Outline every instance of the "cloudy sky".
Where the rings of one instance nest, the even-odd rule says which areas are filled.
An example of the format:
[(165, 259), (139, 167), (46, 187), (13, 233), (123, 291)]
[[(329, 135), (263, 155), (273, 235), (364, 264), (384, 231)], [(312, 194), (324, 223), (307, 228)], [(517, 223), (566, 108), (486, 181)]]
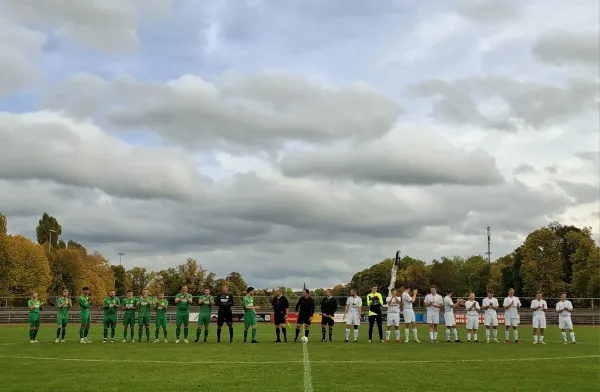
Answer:
[(193, 257), (218, 275), (238, 270), (254, 286), (327, 286), (348, 281), (353, 273), (394, 254), (395, 250), (429, 261), (440, 256), (483, 254), (486, 250), (486, 225), (492, 225), (493, 257), (498, 257), (519, 246), (528, 232), (553, 220), (599, 230), (599, 3), (587, 0), (478, 1), (216, 0), (2, 0), (0, 6), (0, 209), (9, 219), (9, 231), (35, 237), (35, 226), (43, 211), (55, 215), (63, 227), (63, 239), (72, 238), (118, 262), (117, 252), (125, 252), (124, 265), (162, 269)]

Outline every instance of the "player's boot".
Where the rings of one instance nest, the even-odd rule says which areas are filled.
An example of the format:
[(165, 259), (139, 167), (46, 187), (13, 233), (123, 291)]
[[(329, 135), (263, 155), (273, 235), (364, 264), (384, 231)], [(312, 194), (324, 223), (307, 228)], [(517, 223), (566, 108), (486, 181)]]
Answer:
[(400, 339), (396, 339), (396, 342), (399, 343), (402, 341)]
[(504, 344), (508, 344), (509, 342), (510, 341), (506, 340), (505, 339)]
[(494, 339), (494, 342), (499, 344), (499, 343), (498, 339)]
[(354, 343), (358, 343), (358, 339), (354, 339)]
[(385, 339), (385, 342), (388, 343), (391, 341), (389, 339)]
[(159, 342), (158, 339), (155, 339), (153, 343), (158, 343)]
[(384, 343), (384, 340), (382, 339), (380, 339), (380, 343)]
[(87, 339), (89, 338), (84, 338), (86, 343), (91, 343), (93, 342)]
[(346, 339), (345, 338), (344, 343), (348, 343), (349, 341), (350, 340)]
[(116, 341), (113, 339), (111, 339), (110, 342), (113, 343)]
[(517, 340), (516, 339), (515, 344), (520, 344), (519, 340)]
[(414, 338), (414, 342), (416, 343), (420, 343), (420, 340), (418, 338)]
[(459, 339), (458, 339), (453, 342), (457, 343), (461, 343), (463, 342)]
[(165, 338), (164, 341), (164, 343), (168, 343), (168, 339)]
[(80, 344), (85, 344), (86, 343), (85, 339), (81, 338), (80, 340)]
[(195, 343), (199, 343), (199, 339), (195, 339), (194, 342)]
[[(55, 343), (59, 343), (61, 341), (57, 338), (55, 341)], [(565, 343), (566, 345), (566, 342)]]
[(533, 343), (534, 344), (538, 344), (538, 342), (534, 340)]
[(478, 340), (474, 340), (474, 343), (479, 343), (479, 341)]
[(31, 342), (32, 344), (36, 342), (34, 340), (30, 340), (30, 344)]
[(490, 339), (488, 339), (490, 338), (486, 339), (486, 343), (490, 344), (488, 343), (490, 343)]
[(252, 344), (256, 344), (260, 342), (254, 339), (252, 340), (251, 341)]
[(367, 341), (370, 343), (372, 343), (372, 340), (370, 339)]
[(123, 339), (122, 343), (126, 343), (128, 341), (125, 339)]
[(186, 339), (184, 339), (184, 343), (188, 343), (190, 342)]
[(175, 343), (178, 344), (179, 343), (179, 339), (176, 339)]
[(326, 342), (325, 338), (323, 338), (322, 337), (321, 342)]
[(546, 343), (544, 341), (540, 341), (539, 344), (541, 344), (545, 345)]
[(107, 343), (107, 339), (103, 339), (103, 343)]
[(61, 339), (61, 343), (65, 343), (65, 340), (63, 339)]

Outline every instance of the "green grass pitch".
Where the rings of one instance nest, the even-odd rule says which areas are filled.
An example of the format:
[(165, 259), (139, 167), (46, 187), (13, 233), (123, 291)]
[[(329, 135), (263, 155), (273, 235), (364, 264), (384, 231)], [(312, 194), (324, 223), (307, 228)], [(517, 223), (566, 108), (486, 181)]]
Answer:
[[(372, 390), (488, 392), (535, 391), (598, 391), (600, 383), (600, 327), (580, 327), (576, 329), (578, 345), (562, 345), (559, 330), (554, 326), (548, 329), (546, 336), (547, 345), (532, 345), (531, 327), (522, 326), (520, 330), (521, 344), (480, 344), (429, 343), (426, 327), (419, 327), (421, 343), (367, 343), (367, 326), (361, 325), (359, 343), (343, 344), (344, 327), (336, 327), (333, 344), (320, 342), (320, 326), (313, 326), (307, 348), (309, 370), (305, 368), (303, 343), (273, 344), (275, 328), (271, 325), (259, 325), (259, 345), (241, 344), (243, 328), (235, 324), (235, 342), (216, 344), (214, 325), (207, 344), (174, 344), (175, 326), (169, 326), (170, 343), (122, 343), (122, 327), (117, 328), (117, 341), (113, 344), (101, 342), (102, 328), (96, 324), (91, 329), (89, 338), (94, 343), (86, 345), (78, 343), (78, 325), (69, 325), (65, 344), (54, 344), (55, 325), (43, 325), (38, 336), (39, 344), (28, 343), (28, 326), (0, 326), (1, 391), (153, 391), (282, 391), (286, 392), (305, 391), (314, 391), (365, 391)], [(462, 341), (467, 340), (462, 326), (458, 331)], [(194, 325), (190, 330), (191, 342), (196, 334)], [(503, 329), (499, 329), (499, 338), (503, 338)], [(479, 338), (484, 338), (484, 331), (480, 330)], [(444, 336), (441, 327), (439, 338)]]

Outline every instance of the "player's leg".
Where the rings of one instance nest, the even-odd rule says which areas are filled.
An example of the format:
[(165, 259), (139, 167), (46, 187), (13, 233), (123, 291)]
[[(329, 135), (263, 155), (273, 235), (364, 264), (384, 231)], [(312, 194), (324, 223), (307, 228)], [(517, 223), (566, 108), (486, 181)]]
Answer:
[(37, 335), (39, 331), (40, 325), (40, 319), (38, 315), (37, 319), (34, 324), (34, 328), (33, 339), (35, 343), (38, 343), (37, 339)]
[(335, 323), (335, 320), (332, 318), (328, 318), (328, 333), (329, 331), (328, 337), (330, 342), (334, 341), (333, 340), (333, 331)]
[(86, 319), (85, 314), (84, 312), (80, 312), (80, 327), (79, 329), (80, 343), (84, 343), (84, 332), (86, 325)]
[(103, 318), (103, 343), (107, 343), (108, 331), (110, 324), (110, 319), (108, 315), (104, 315)]
[(301, 329), (303, 320), (302, 320), (299, 318), (297, 323), (295, 333), (295, 337), (294, 341), (296, 342), (298, 339)]
[[(226, 316), (226, 323), (228, 326), (230, 338), (230, 343), (234, 342), (233, 341), (234, 336), (233, 327), (233, 316), (231, 311), (229, 311)], [(284, 333), (284, 337), (286, 342), (287, 342), (287, 338), (285, 338), (285, 330)]]
[(368, 337), (370, 343), (372, 339), (372, 337), (373, 329), (375, 321), (375, 316), (373, 315), (369, 315), (368, 318), (369, 326), (368, 333)]
[(210, 315), (206, 315), (203, 320), (204, 324), (204, 342), (206, 343), (208, 338), (210, 325)]
[(304, 334), (307, 339), (308, 337), (310, 332), (310, 328), (311, 322), (309, 318), (306, 318), (304, 324)]
[(64, 318), (66, 319), (62, 319), (62, 323), (61, 338), (61, 342), (64, 342), (65, 340), (66, 332), (68, 323), (68, 319)]
[(387, 320), (386, 337), (385, 341), (388, 342), (390, 341), (391, 330), (393, 327), (393, 315), (388, 314), (387, 316)]
[(174, 343), (179, 343), (179, 340), (181, 332), (181, 326), (183, 322), (183, 313), (178, 311), (176, 314), (176, 342)]
[(145, 318), (145, 335), (148, 343), (150, 340), (150, 315), (147, 315)]
[(34, 330), (35, 324), (35, 316), (32, 314), (30, 314), (29, 317), (29, 340), (32, 344), (34, 341), (34, 334), (35, 328)]
[[(346, 325), (345, 334), (345, 342), (348, 342), (350, 336), (351, 324), (349, 319)], [(352, 316), (347, 316), (350, 317)]]
[(517, 325), (513, 325), (513, 336), (515, 343), (519, 344), (519, 339)]
[(381, 313), (376, 316), (376, 321), (378, 328), (379, 338), (380, 342), (383, 342), (383, 329), (382, 322), (383, 322)]
[(86, 317), (86, 324), (84, 328), (84, 339), (85, 339), (87, 343), (91, 343), (88, 339), (89, 332), (91, 325), (91, 314), (88, 310)]
[(478, 340), (478, 334), (479, 320), (479, 316), (478, 316), (474, 318), (474, 327), (473, 331), (474, 337), (474, 342), (476, 343), (480, 342)]
[(410, 331), (411, 323), (406, 321), (408, 320), (407, 319), (406, 314), (404, 314), (405, 322), (405, 343), (408, 343), (409, 341), (410, 335)]
[(201, 333), (202, 329), (202, 317), (200, 314), (198, 317), (196, 333), (196, 337), (194, 341), (194, 343), (199, 343)]
[(252, 338), (251, 343), (258, 343), (257, 338), (256, 340), (257, 328), (257, 323), (256, 314), (255, 316), (253, 313), (251, 322), (252, 332)]
[(143, 329), (144, 317), (138, 315), (138, 342), (141, 342), (142, 337), (143, 333)]
[(161, 324), (161, 315), (160, 317), (157, 313), (155, 320), (155, 335), (154, 343), (158, 343), (159, 332)]
[(166, 314), (161, 317), (161, 324), (163, 331), (163, 336), (165, 344), (168, 341), (167, 322)]
[(534, 316), (532, 321), (533, 339), (533, 344), (537, 344), (538, 342), (538, 329), (539, 321), (537, 317), (535, 316)]
[(186, 343), (188, 343), (189, 325), (189, 312), (187, 312), (183, 314), (183, 323), (184, 341)]
[(220, 311), (219, 311), (217, 315), (217, 332), (216, 330), (217, 338), (217, 343), (220, 343), (222, 326), (223, 326), (224, 322), (224, 313)]
[(248, 314), (244, 315), (244, 338), (243, 342), (246, 343), (247, 341), (248, 331), (251, 325), (250, 316), (251, 315)]
[[(576, 342), (574, 330), (573, 325), (571, 320), (566, 320), (566, 328), (569, 332), (570, 337), (573, 344), (576, 344)], [(564, 340), (566, 344), (566, 335), (564, 339)]]
[(510, 332), (511, 323), (511, 319), (509, 318), (505, 318), (505, 343), (508, 343)]
[(276, 320), (275, 325), (276, 343), (281, 342), (281, 333), (279, 320), (279, 316), (277, 315), (275, 315)]
[(57, 323), (56, 338), (55, 342), (58, 343), (60, 342), (60, 338), (62, 326), (62, 320), (61, 318), (57, 318)]
[(321, 342), (325, 342), (326, 340), (326, 335), (328, 322), (329, 318), (323, 317), (322, 316), (321, 325), (321, 329), (322, 337)]
[(127, 329), (128, 315), (125, 313), (123, 316), (123, 329), (124, 327), (123, 334), (123, 341), (121, 342), (125, 343), (127, 340)]

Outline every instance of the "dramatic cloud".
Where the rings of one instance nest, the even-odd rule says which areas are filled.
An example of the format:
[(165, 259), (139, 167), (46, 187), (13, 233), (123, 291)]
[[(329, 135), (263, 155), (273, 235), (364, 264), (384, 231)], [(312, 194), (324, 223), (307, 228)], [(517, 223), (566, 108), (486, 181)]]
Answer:
[(579, 63), (593, 67), (597, 70), (600, 63), (600, 30), (576, 33), (565, 31), (559, 31), (550, 33), (541, 37), (532, 49), (534, 55), (543, 61), (554, 65), (561, 66), (568, 64)]

